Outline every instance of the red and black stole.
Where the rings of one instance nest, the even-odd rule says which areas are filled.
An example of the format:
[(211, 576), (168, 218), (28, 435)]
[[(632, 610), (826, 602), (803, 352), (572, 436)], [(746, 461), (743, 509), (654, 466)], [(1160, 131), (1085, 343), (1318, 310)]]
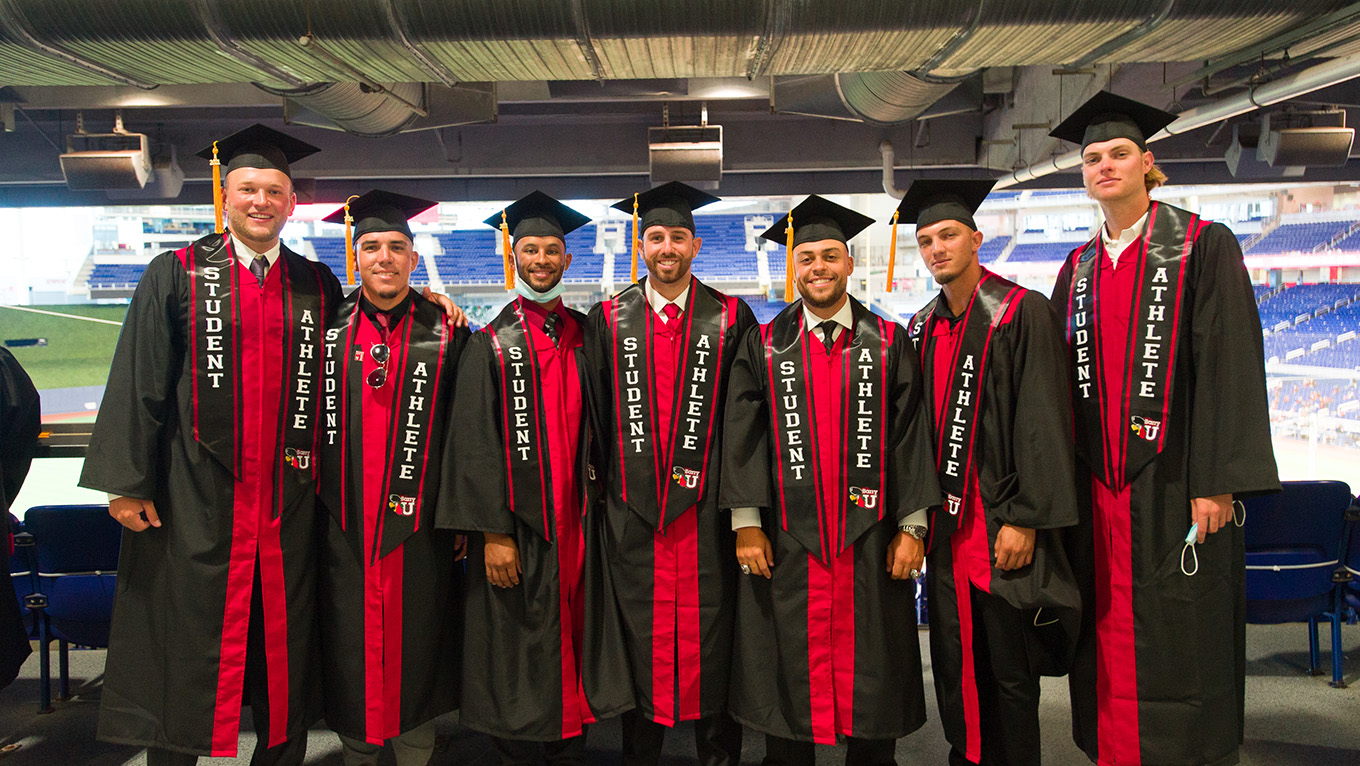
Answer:
[[(896, 324), (881, 319), (850, 298), (854, 311), (854, 326), (841, 354), (842, 398), (837, 409), (821, 411), (812, 398), (809, 341), (801, 300), (794, 303), (761, 330), (771, 401), (771, 432), (778, 464), (777, 485), (781, 526), (812, 555), (826, 562), (855, 541), (861, 533), (884, 517), (885, 449), (890, 440), (888, 431), (886, 355)], [(823, 483), (826, 479), (818, 447), (820, 417), (841, 417), (841, 488), (830, 496), (839, 497), (837, 508), (823, 508)], [(822, 518), (837, 519), (835, 530), (822, 530)]]
[[(1101, 335), (1095, 325), (1101, 298), (1101, 260), (1107, 257), (1100, 234), (1072, 253), (1072, 277), (1069, 295), (1067, 336), (1075, 378), (1073, 385), (1077, 453), (1105, 485), (1119, 491), (1163, 448), (1171, 397), (1186, 267), (1191, 250), (1203, 227), (1197, 215), (1164, 203), (1152, 202), (1146, 225), (1135, 250), (1135, 300), (1130, 310), (1129, 332), (1125, 345), (1128, 357), (1121, 391), (1107, 391), (1101, 369), (1103, 354)], [(1115, 395), (1121, 398), (1122, 445), (1111, 444), (1104, 426), (1105, 402)], [(1115, 465), (1120, 452), (1125, 455), (1125, 465)]]
[[(258, 371), (242, 369), (240, 274), (228, 233), (203, 238), (186, 249), (184, 262), (190, 278), (189, 316), (194, 432), (198, 442), (238, 479), (243, 475), (239, 443), (242, 427), (237, 399), (244, 394), (244, 376), (258, 375)], [(323, 325), (327, 309), (318, 270), (324, 267), (282, 248), (274, 267), (279, 269), (283, 286), (284, 361), (278, 429), (278, 461), (275, 466), (274, 517), (311, 489), (317, 470), (313, 457), (317, 451), (320, 398), (318, 394)]]
[[(439, 470), (444, 421), (441, 417), (445, 353), (452, 331), (442, 310), (432, 303), (417, 297), (409, 302), (405, 315), (393, 327), (388, 342), (390, 357), (388, 385), (398, 385), (396, 402), (386, 435), (387, 459), (383, 472), (382, 505), (374, 550), (368, 553), (371, 562), (388, 555), (420, 527), (427, 470)], [(322, 473), (326, 478), (318, 487), (319, 494), (345, 531), (362, 529), (362, 509), (349, 501), (354, 490), (351, 475), (363, 471), (356, 459), (377, 459), (382, 456), (358, 455), (362, 450), (362, 415), (357, 411), (364, 385), (363, 358), (370, 352), (358, 339), (360, 323), (367, 321), (359, 307), (360, 288), (340, 304), (337, 316), (326, 331), (323, 400), (326, 415), (321, 442)]]
[[(693, 279), (687, 308), (682, 315), (681, 346), (675, 390), (657, 391), (650, 379), (654, 334), (659, 318), (649, 305), (644, 287), (638, 283), (617, 294), (611, 305), (612, 378), (614, 389), (615, 427), (622, 482), (622, 500), (659, 531), (704, 497), (707, 467), (715, 433), (714, 413), (717, 403), (726, 331), (735, 316), (736, 299), (720, 296)], [(657, 397), (672, 397), (669, 442), (660, 444)]]
[(909, 325), (909, 338), (921, 357), (925, 396), (934, 415), (938, 480), (946, 496), (944, 508), (957, 526), (959, 513), (969, 503), (970, 477), (975, 469), (975, 447), (983, 377), (986, 372), (993, 334), (1013, 303), (1024, 295), (1025, 288), (985, 271), (959, 321), (963, 323), (962, 336), (951, 363), (944, 410), (935, 413), (936, 400), (935, 359), (937, 343), (933, 332), (938, 322), (947, 321), (936, 314), (937, 306), (946, 300), (941, 293), (915, 314)]
[(507, 471), (508, 504), (512, 512), (540, 536), (551, 542), (555, 536), (555, 505), (552, 487), (552, 460), (547, 416), (544, 407), (542, 376), (537, 354), (539, 340), (529, 331), (523, 307), (515, 299), (483, 331), (490, 334), (501, 385), (501, 407), (502, 435)]

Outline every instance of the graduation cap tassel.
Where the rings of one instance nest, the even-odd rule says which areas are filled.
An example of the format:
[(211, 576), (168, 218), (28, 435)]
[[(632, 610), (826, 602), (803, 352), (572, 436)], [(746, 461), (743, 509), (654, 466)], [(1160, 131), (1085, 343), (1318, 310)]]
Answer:
[(640, 242), (638, 236), (639, 210), (638, 194), (635, 192), (633, 206), (632, 234), (631, 243), (631, 281), (635, 283), (638, 279), (637, 267), (638, 253)]
[(794, 299), (794, 290), (793, 286), (794, 274), (793, 258), (794, 234), (794, 229), (792, 212), (787, 216), (786, 239), (786, 273), (785, 296), (786, 302), (791, 303)]
[(360, 195), (351, 195), (346, 201), (344, 208), (346, 267), (347, 285), (355, 285), (356, 260), (351, 236), (353, 218), (350, 212), (350, 204), (353, 200), (358, 199)]
[(897, 225), (900, 212), (895, 210), (892, 218), (889, 257), (887, 272), (887, 282), (885, 292), (892, 292), (894, 284), (895, 261), (897, 242)]
[(515, 287), (511, 240), (506, 212), (503, 209), (502, 214), (500, 227), (502, 243), (505, 274), (505, 286), (507, 290), (511, 290)]
[(211, 160), (214, 210), (215, 220), (215, 232), (220, 233), (224, 230), (223, 223), (223, 199), (221, 173), (221, 164), (218, 158), (218, 146), (215, 140), (212, 146), (212, 156)]

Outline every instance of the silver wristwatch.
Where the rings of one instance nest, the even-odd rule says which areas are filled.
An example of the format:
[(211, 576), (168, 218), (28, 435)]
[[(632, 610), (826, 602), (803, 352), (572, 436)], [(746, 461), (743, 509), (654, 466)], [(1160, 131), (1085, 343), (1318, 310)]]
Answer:
[(899, 527), (900, 531), (905, 532), (917, 540), (924, 539), (928, 531), (926, 525), (912, 524), (904, 524)]

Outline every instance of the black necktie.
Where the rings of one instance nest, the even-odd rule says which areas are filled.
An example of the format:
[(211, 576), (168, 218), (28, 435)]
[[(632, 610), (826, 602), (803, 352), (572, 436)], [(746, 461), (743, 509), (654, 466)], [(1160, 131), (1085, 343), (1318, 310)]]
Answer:
[(263, 256), (255, 256), (249, 266), (250, 271), (257, 279), (259, 286), (263, 287), (268, 271), (269, 265), (267, 259)]
[(822, 331), (822, 341), (828, 355), (831, 355), (834, 343), (833, 330), (837, 327), (837, 323), (832, 320), (827, 320), (816, 325)]
[(560, 333), (561, 316), (553, 311), (545, 317), (543, 324), (543, 331), (555, 345), (557, 345)]

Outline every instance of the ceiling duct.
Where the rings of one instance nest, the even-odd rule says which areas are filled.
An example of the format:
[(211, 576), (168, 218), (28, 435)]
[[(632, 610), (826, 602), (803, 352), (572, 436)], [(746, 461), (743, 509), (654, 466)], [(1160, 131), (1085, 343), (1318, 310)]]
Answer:
[(721, 178), (723, 154), (722, 127), (713, 125), (702, 126), (654, 127), (648, 129), (650, 168), (650, 180), (653, 185), (671, 181), (681, 181), (700, 188), (716, 189)]
[(902, 124), (919, 117), (958, 86), (959, 82), (928, 82), (909, 72), (881, 72), (849, 73), (774, 78), (771, 100), (774, 112), (860, 121), (885, 126)]
[(285, 119), (287, 123), (342, 130), (361, 136), (382, 137), (398, 134), (422, 116), (408, 104), (425, 104), (425, 89), (423, 83), (379, 83), (385, 92), (377, 92), (363, 83), (343, 82), (314, 84), (295, 89), (276, 89), (256, 84), (267, 92), (284, 97)]

